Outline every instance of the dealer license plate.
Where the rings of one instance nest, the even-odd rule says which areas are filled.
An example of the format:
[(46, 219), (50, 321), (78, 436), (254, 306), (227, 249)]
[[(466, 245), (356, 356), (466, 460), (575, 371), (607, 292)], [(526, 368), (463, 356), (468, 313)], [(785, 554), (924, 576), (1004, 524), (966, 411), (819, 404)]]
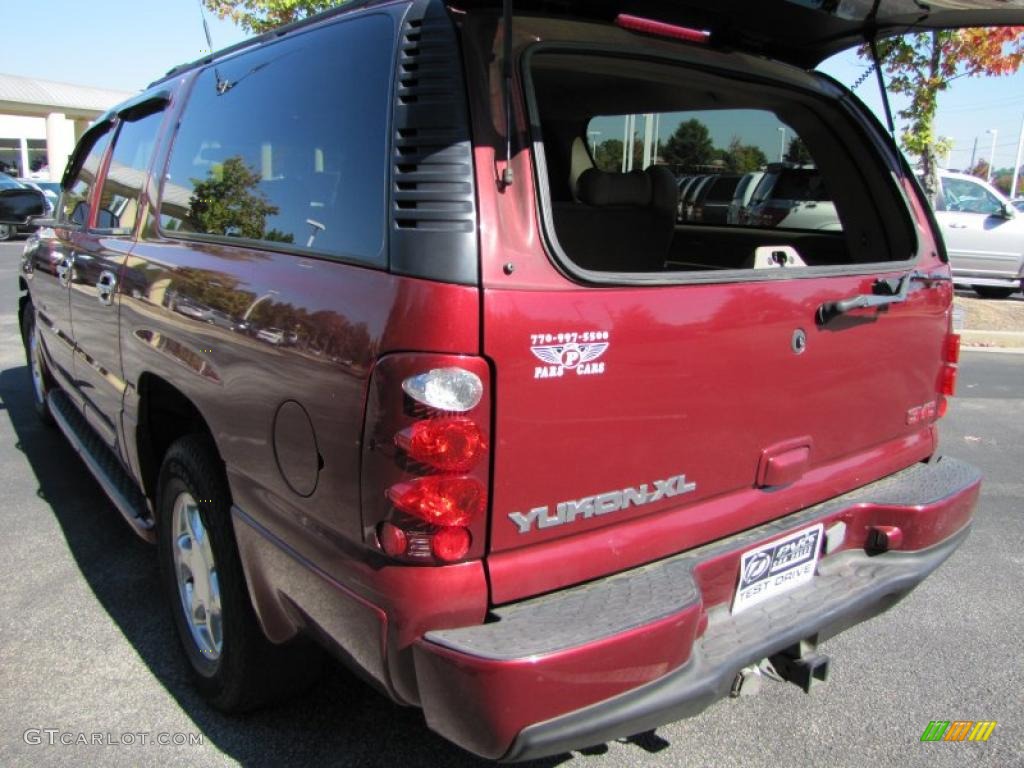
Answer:
[(823, 524), (819, 523), (744, 553), (741, 558), (739, 581), (732, 607), (733, 614), (746, 609), (810, 581), (814, 575), (819, 554), (822, 548)]

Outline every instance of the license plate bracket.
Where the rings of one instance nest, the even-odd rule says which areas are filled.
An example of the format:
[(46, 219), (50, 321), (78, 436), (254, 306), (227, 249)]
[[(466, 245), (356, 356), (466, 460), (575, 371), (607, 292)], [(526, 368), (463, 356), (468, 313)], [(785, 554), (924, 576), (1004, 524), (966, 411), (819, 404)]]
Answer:
[(738, 584), (732, 606), (732, 613), (736, 614), (750, 607), (775, 597), (810, 581), (814, 576), (824, 537), (824, 527), (822, 523), (818, 523), (742, 553), (740, 564)]

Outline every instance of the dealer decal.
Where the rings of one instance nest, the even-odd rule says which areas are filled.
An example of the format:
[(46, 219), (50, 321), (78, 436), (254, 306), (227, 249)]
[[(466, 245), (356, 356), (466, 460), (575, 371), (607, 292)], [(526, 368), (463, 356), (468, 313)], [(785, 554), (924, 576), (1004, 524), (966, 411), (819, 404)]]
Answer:
[(534, 356), (545, 365), (535, 366), (534, 379), (562, 378), (567, 373), (574, 373), (579, 376), (600, 375), (605, 372), (605, 363), (597, 360), (606, 352), (610, 345), (608, 331), (585, 331), (581, 332), (570, 332), (531, 334), (531, 350)]

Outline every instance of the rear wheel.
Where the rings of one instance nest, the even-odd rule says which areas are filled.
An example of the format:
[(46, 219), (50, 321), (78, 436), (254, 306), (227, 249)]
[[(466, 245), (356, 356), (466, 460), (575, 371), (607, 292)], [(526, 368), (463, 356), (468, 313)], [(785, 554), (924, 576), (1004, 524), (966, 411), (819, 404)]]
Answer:
[(230, 498), (219, 457), (207, 439), (192, 434), (172, 443), (161, 468), (158, 490), (158, 547), (163, 585), (197, 688), (214, 707), (229, 712), (242, 712), (257, 708), (310, 685), (320, 670), (320, 652), (304, 641), (276, 647), (263, 636), (250, 602), (230, 519)]
[(990, 286), (974, 285), (971, 287), (981, 298), (996, 299), (1004, 299), (1009, 297), (1018, 290), (1014, 288), (1006, 288)]
[(22, 318), (21, 326), (22, 336), (26, 352), (26, 356), (31, 375), (33, 402), (34, 409), (41, 421), (49, 425), (54, 423), (46, 397), (52, 386), (50, 375), (44, 359), (40, 334), (37, 324), (33, 305), (29, 303), (25, 308)]
[(10, 239), (14, 236), (15, 232), (15, 227), (12, 225), (4, 224), (0, 224), (0, 241), (6, 241)]

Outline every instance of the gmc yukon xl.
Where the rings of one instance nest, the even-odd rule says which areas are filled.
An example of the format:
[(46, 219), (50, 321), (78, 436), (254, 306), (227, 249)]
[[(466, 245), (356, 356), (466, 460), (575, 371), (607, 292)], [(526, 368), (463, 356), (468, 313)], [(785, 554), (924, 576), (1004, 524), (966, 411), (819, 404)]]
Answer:
[[(1022, 3), (846, 3), (766, 2), (493, 3), (470, 0), (358, 0), (176, 69), (98, 120), (81, 139), (65, 173), (57, 218), (25, 247), (19, 310), (39, 416), (59, 426), (130, 526), (154, 546), (181, 643), (201, 692), (221, 710), (249, 710), (315, 680), (323, 648), (400, 704), (421, 706), (429, 727), (479, 756), (516, 761), (598, 743), (688, 716), (772, 673), (809, 689), (828, 675), (820, 642), (894, 605), (952, 554), (967, 534), (981, 483), (976, 469), (939, 453), (937, 430), (957, 380), (959, 339), (951, 330), (951, 273), (935, 221), (912, 172), (884, 130), (846, 88), (811, 70), (823, 58), (868, 36), (954, 25), (1019, 23)], [(680, 177), (709, 171), (666, 153), (669, 138), (701, 124), (715, 146), (777, 146), (780, 131), (804, 142), (830, 224), (806, 230), (777, 215), (741, 222), (676, 221)]]

